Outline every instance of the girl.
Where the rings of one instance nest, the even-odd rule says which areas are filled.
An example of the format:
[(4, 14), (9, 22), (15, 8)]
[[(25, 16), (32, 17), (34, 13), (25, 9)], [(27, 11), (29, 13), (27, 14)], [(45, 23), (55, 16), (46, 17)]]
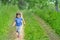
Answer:
[(14, 22), (12, 26), (14, 26), (16, 25), (16, 27), (17, 36), (19, 39), (20, 35), (21, 28), (24, 22), (24, 24), (25, 24), (24, 20), (22, 16), (22, 13), (18, 13), (20, 12), (16, 13), (16, 17)]

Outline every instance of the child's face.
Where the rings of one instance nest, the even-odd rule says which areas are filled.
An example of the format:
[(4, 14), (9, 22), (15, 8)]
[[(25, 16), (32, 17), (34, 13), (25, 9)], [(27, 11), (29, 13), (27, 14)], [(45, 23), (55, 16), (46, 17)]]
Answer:
[(17, 15), (18, 18), (22, 17), (20, 16), (22, 15)]

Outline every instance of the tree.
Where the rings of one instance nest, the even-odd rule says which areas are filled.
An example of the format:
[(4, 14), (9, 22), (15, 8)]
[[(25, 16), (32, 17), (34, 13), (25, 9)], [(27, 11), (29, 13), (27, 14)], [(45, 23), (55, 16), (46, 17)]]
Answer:
[(18, 7), (21, 9), (25, 9), (26, 8), (26, 4), (24, 0), (19, 0), (18, 3)]
[(58, 11), (58, 0), (56, 0), (55, 5), (56, 11)]
[[(45, 3), (49, 0), (24, 0), (30, 5), (28, 7), (29, 9), (35, 7), (36, 4), (38, 4), (38, 6), (42, 8), (46, 6), (47, 4)], [(42, 5), (42, 6), (41, 7), (41, 5)]]

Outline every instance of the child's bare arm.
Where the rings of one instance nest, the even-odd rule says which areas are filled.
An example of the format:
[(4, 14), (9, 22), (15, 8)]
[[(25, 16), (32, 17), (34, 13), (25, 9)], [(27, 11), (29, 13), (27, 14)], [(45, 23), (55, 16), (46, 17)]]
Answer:
[(23, 18), (23, 24), (25, 24), (25, 20)]
[(12, 26), (15, 26), (16, 24), (16, 22), (14, 22)]
[(21, 16), (23, 20), (23, 24), (25, 24), (25, 20), (24, 20), (22, 12), (21, 11)]

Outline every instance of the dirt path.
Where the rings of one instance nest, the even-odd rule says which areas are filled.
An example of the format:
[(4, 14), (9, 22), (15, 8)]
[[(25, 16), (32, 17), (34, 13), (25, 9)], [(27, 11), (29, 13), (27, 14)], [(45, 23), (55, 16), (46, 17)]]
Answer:
[(24, 40), (24, 31), (23, 24), (20, 31), (20, 38), (15, 37), (17, 38), (14, 40)]
[(42, 29), (44, 29), (48, 36), (50, 40), (60, 40), (60, 38), (55, 32), (49, 25), (50, 24), (47, 24), (44, 20), (39, 17), (35, 15), (33, 15), (37, 21), (38, 21), (41, 26)]
[[(20, 38), (15, 37), (17, 38), (14, 40), (24, 40), (24, 25), (22, 24), (20, 31)], [(24, 22), (23, 14), (21, 12), (21, 16), (23, 19)]]

